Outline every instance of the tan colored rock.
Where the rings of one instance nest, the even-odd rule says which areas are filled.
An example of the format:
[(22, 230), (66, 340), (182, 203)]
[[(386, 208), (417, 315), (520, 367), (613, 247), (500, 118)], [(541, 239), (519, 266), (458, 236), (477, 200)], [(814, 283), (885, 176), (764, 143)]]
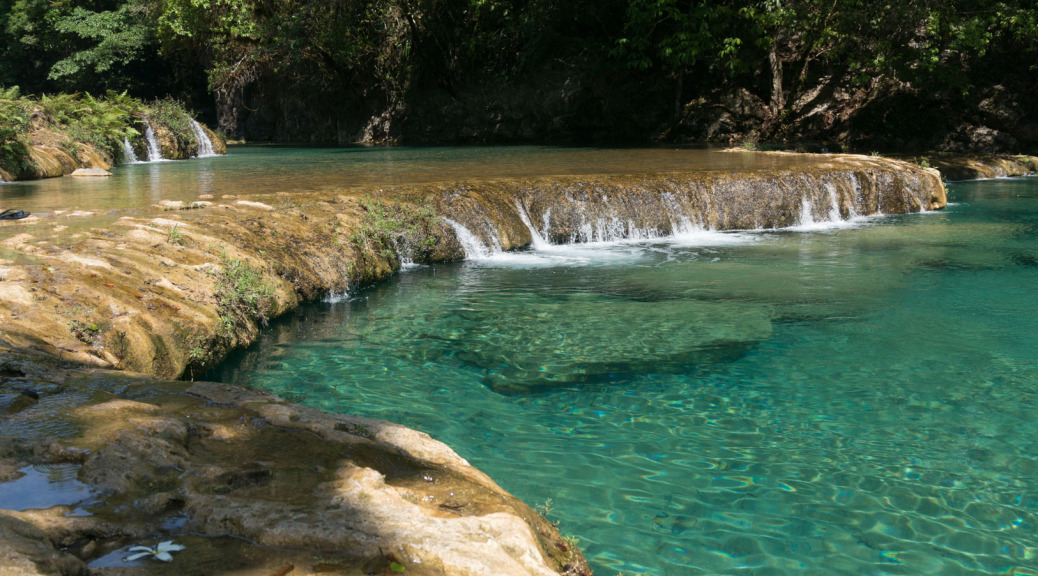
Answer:
[(69, 175), (76, 177), (103, 177), (112, 176), (111, 172), (101, 168), (80, 168), (71, 172)]
[(0, 576), (88, 576), (89, 572), (82, 561), (69, 554), (59, 552), (52, 544), (43, 531), (29, 523), (15, 518), (0, 511)]
[(260, 210), (272, 211), (273, 207), (267, 204), (260, 202), (242, 200), (238, 200), (235, 204), (238, 206), (262, 209)]
[(67, 164), (61, 160), (67, 159), (71, 163), (71, 156), (64, 154), (59, 156), (54, 154), (55, 148), (34, 146), (30, 148), (30, 156), (31, 164), (27, 171), (30, 177), (35, 178), (46, 178), (63, 176), (66, 172), (66, 168)]
[(76, 158), (80, 166), (90, 169), (91, 168), (107, 171), (112, 168), (112, 160), (106, 157), (90, 145), (82, 144), (76, 149)]
[[(47, 542), (64, 542), (81, 558), (88, 561), (115, 549), (143, 543), (144, 536), (159, 533), (188, 547), (175, 555), (170, 567), (190, 574), (195, 558), (205, 559), (213, 546), (243, 574), (267, 576), (291, 563), (296, 573), (382, 574), (393, 561), (404, 566), (408, 575), (589, 575), (584, 558), (559, 535), (556, 528), (431, 437), (384, 421), (329, 414), (286, 403), (270, 395), (223, 384), (171, 382), (127, 376), (124, 391), (136, 399), (111, 398), (112, 392), (96, 396), (62, 415), (48, 415), (73, 424), (74, 433), (56, 442), (49, 438), (22, 452), (46, 460), (83, 462), (78, 476), (100, 497), (90, 516), (69, 518), (65, 507), (12, 513), (12, 518), (40, 549), (21, 553), (26, 571), (48, 558)], [(89, 396), (91, 377), (75, 371), (37, 365), (27, 374), (44, 387), (46, 380), (62, 381), (63, 392)], [(0, 529), (0, 552), (26, 545)], [(13, 369), (22, 362), (0, 352), (0, 368)], [(228, 545), (243, 538), (256, 545)], [(180, 528), (167, 528), (175, 517)]]

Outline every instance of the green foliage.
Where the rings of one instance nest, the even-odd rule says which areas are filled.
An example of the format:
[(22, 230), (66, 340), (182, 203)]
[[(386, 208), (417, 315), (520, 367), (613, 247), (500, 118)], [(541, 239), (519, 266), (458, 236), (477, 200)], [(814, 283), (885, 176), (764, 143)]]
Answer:
[[(186, 96), (204, 80), (224, 105), (245, 106), (250, 86), (274, 77), (283, 96), (348, 95), (373, 107), (385, 109), (435, 87), (458, 99), (468, 89), (509, 86), (525, 81), (580, 87), (580, 78), (596, 78), (615, 89), (615, 99), (658, 106), (654, 98), (667, 95), (675, 108), (712, 90), (744, 89), (774, 105), (773, 120), (779, 124), (793, 118), (779, 116), (827, 78), (852, 79), (864, 86), (878, 78), (892, 78), (922, 93), (964, 96), (1038, 62), (1038, 10), (1032, 0), (870, 3), (859, 0), (369, 0), (295, 0), (288, 2), (245, 0), (0, 0), (0, 85), (18, 84), (30, 92), (130, 90), (149, 99), (172, 92)], [(184, 116), (173, 110), (158, 122), (194, 137), (177, 125)], [(594, 101), (600, 94), (572, 96)], [(581, 114), (595, 114), (595, 103)]]
[(272, 286), (264, 281), (260, 272), (245, 261), (228, 258), (225, 254), (222, 261), (215, 288), (218, 312), (221, 318), (223, 336), (232, 337), (236, 330), (253, 320), (265, 324), (268, 318), (274, 291)]
[(154, 124), (165, 126), (184, 145), (194, 142), (189, 113), (182, 103), (168, 98), (147, 104), (122, 92), (109, 91), (101, 98), (88, 93), (42, 95), (38, 97), (22, 96), (17, 86), (5, 89), (0, 88), (0, 167), (17, 174), (26, 168), (29, 154), (28, 135), (30, 129), (48, 129), (65, 137), (65, 146), (74, 151), (85, 143), (110, 158), (119, 158), (124, 139), (134, 140), (140, 136), (138, 128), (145, 116)]
[(52, 96), (44, 95), (39, 98), (38, 105), (43, 115), (49, 119), (53, 128), (67, 136), (71, 143), (86, 143), (103, 152), (115, 158), (124, 138), (131, 138), (137, 136), (137, 131), (131, 125), (132, 113), (137, 107), (127, 109), (106, 98), (97, 98), (88, 94), (60, 94)]
[(0, 169), (15, 173), (20, 172), (28, 156), (28, 146), (26, 140), (29, 124), (29, 111), (24, 100), (20, 98), (20, 92), (17, 86), (4, 89), (0, 87)]
[(124, 67), (140, 59), (142, 53), (153, 40), (153, 32), (138, 5), (128, 3), (120, 6), (115, 10), (95, 12), (79, 6), (54, 18), (54, 29), (65, 36), (84, 41), (86, 47), (58, 61), (51, 67), (48, 77), (52, 79), (76, 79), (88, 71), (98, 75), (109, 73), (118, 68)]
[(182, 245), (185, 243), (186, 239), (183, 233), (179, 229), (179, 224), (174, 224), (170, 229), (167, 236), (166, 242), (170, 244), (177, 245)]
[(16, 74), (23, 80), (32, 80), (35, 88), (71, 90), (87, 87), (99, 91), (112, 88), (125, 88), (151, 68), (139, 66), (155, 57), (157, 49), (155, 34), (155, 11), (161, 5), (153, 0), (90, 0), (83, 2), (36, 0), (0, 1), (0, 47), (0, 73)]
[(168, 128), (175, 134), (192, 135), (191, 139), (193, 143), (193, 134), (190, 123), (192, 115), (180, 101), (170, 98), (154, 100), (143, 109), (143, 113), (153, 122)]
[(351, 240), (360, 251), (374, 250), (391, 259), (402, 258), (420, 262), (428, 262), (430, 253), (443, 238), (439, 228), (440, 220), (431, 206), (416, 206), (408, 204), (390, 204), (377, 200), (368, 198), (360, 202), (364, 212), (359, 226), (352, 235)]

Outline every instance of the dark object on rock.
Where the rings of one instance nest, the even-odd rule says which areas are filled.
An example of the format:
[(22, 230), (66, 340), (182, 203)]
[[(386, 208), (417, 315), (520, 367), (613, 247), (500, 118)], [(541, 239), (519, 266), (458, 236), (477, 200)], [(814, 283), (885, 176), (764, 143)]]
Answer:
[(34, 400), (39, 400), (40, 396), (38, 392), (30, 388), (25, 388), (20, 391), (21, 395), (28, 397)]
[(22, 219), (28, 217), (31, 213), (19, 210), (9, 209), (0, 213), (0, 220), (15, 220)]

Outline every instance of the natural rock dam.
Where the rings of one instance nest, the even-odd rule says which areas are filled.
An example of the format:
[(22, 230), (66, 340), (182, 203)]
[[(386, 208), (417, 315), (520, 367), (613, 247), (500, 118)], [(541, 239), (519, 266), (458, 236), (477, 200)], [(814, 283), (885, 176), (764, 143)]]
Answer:
[(477, 236), (484, 250), (515, 248), (539, 242), (552, 244), (658, 238), (700, 230), (747, 230), (783, 228), (812, 222), (842, 220), (878, 214), (899, 214), (942, 208), (947, 202), (939, 174), (908, 163), (866, 157), (834, 156), (788, 170), (711, 171), (627, 176), (554, 178), (529, 181), (508, 180), (484, 183), (477, 187), (458, 185), (441, 189), (436, 200), (439, 211)]
[(229, 350), (253, 341), (259, 323), (306, 301), (385, 278), (406, 261), (425, 263), (462, 259), (468, 250), (516, 249), (537, 242), (559, 243), (659, 237), (699, 228), (713, 230), (777, 228), (816, 221), (937, 209), (947, 202), (938, 172), (900, 161), (870, 157), (789, 155), (791, 168), (678, 172), (661, 174), (516, 178), (388, 188), (370, 188), (166, 203), (140, 213), (31, 218), (5, 225), (0, 238), (0, 286), (3, 339), (13, 347), (28, 347), (98, 366), (126, 368), (170, 378), (218, 361)]

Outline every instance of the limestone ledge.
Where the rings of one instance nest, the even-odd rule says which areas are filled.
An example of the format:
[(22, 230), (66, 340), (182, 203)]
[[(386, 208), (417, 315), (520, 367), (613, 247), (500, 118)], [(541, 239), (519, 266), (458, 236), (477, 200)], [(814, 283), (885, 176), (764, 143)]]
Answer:
[[(1, 223), (0, 242), (0, 340), (12, 347), (33, 350), (89, 365), (130, 370), (167, 378), (189, 377), (257, 338), (260, 318), (245, 318), (227, 302), (222, 270), (245, 262), (271, 291), (264, 305), (266, 317), (274, 318), (304, 302), (382, 280), (399, 269), (405, 245), (421, 248), (408, 256), (421, 264), (460, 259), (465, 255), (454, 230), (438, 214), (460, 223), (492, 245), (512, 250), (532, 243), (531, 222), (554, 242), (594, 240), (587, 232), (606, 223), (621, 223), (615, 234), (630, 236), (647, 229), (657, 236), (671, 233), (679, 220), (715, 229), (775, 228), (796, 224), (806, 208), (814, 211), (816, 219), (838, 209), (842, 216), (915, 212), (943, 207), (946, 194), (937, 172), (887, 158), (824, 155), (789, 170), (510, 179), (384, 189), (365, 189), (202, 200), (188, 204), (165, 203), (143, 211), (115, 211), (104, 214), (73, 213)], [(434, 212), (424, 220), (405, 227), (417, 230), (415, 237), (401, 239), (383, 234), (384, 218), (370, 213), (371, 201), (388, 206), (430, 206)]]
[(939, 155), (926, 158), (927, 162), (932, 165), (941, 173), (943, 178), (950, 181), (982, 179), (1031, 175), (1038, 172), (1038, 156), (1018, 155), (983, 154), (971, 154), (967, 155)]
[[(551, 524), (445, 446), (422, 433), (386, 421), (324, 413), (231, 385), (164, 381), (144, 376), (75, 367), (50, 358), (0, 351), (0, 481), (14, 480), (25, 466), (69, 463), (78, 467), (77, 478), (90, 492), (82, 506), (90, 514), (72, 513), (76, 504), (21, 511), (0, 509), (0, 574), (122, 575), (139, 574), (233, 574), (237, 576), (281, 574), (382, 574), (399, 572), (418, 575), (505, 575), (574, 576), (591, 574), (579, 550)], [(186, 547), (168, 564), (149, 559), (128, 565), (120, 561), (129, 546), (154, 544), (168, 539)]]

